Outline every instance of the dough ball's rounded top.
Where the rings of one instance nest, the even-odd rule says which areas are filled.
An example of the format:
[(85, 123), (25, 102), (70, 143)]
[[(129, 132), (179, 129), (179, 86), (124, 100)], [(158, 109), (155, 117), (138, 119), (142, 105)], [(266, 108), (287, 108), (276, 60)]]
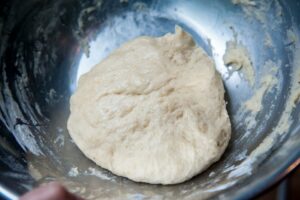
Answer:
[(221, 157), (228, 143), (231, 132), (231, 126), (225, 106), (223, 85), (220, 76), (216, 71), (213, 62), (202, 49), (196, 46), (191, 36), (177, 26), (175, 34), (167, 34), (163, 37), (155, 38), (145, 36), (137, 38), (123, 45), (91, 70), (80, 78), (78, 87), (71, 99), (71, 114), (68, 121), (69, 133), (82, 152), (100, 166), (111, 171), (116, 174), (140, 182), (163, 184), (172, 184), (182, 182), (200, 173)]

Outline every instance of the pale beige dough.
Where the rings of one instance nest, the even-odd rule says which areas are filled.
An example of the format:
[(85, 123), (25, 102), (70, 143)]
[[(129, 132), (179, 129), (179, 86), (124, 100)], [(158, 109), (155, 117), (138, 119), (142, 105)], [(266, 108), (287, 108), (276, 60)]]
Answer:
[(225, 150), (231, 135), (231, 126), (224, 99), (224, 90), (221, 78), (215, 67), (213, 62), (202, 49), (196, 46), (191, 36), (177, 26), (175, 34), (167, 34), (161, 38), (140, 37), (125, 44), (115, 51), (111, 55), (80, 78), (78, 87), (71, 99), (71, 114), (68, 121), (68, 127), (70, 134), (74, 141), (86, 156), (102, 167), (107, 169), (118, 175), (140, 182), (163, 184), (175, 184), (187, 180), (201, 172), (218, 160)]

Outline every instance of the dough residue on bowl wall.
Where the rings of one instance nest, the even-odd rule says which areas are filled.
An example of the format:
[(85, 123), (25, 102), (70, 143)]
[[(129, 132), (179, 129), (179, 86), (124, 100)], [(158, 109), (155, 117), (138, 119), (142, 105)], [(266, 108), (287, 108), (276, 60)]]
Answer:
[(298, 37), (295, 33), (294, 30), (290, 29), (288, 29), (286, 35), (287, 33), (287, 40), (286, 38), (287, 44), (288, 45), (294, 44), (298, 41)]
[(258, 86), (255, 91), (255, 92), (251, 98), (249, 99), (243, 104), (243, 108), (244, 108), (253, 113), (257, 113), (262, 110), (263, 100), (264, 95), (268, 92), (278, 84), (278, 79), (273, 77), (276, 77), (276, 74), (280, 66), (280, 64), (281, 63), (277, 64), (270, 60), (268, 60), (262, 68), (267, 70), (266, 71), (260, 78)]
[(295, 48), (294, 58), (293, 69), (294, 69), (292, 77), (292, 85), (290, 89), (290, 92), (288, 100), (285, 106), (285, 110), (283, 114), (278, 123), (278, 125), (274, 131), (278, 135), (286, 134), (290, 127), (293, 122), (292, 114), (294, 110), (299, 103), (300, 99), (300, 49), (300, 45), (298, 44)]
[(241, 70), (243, 73), (245, 79), (249, 82), (251, 86), (253, 86), (255, 81), (255, 73), (253, 68), (251, 59), (249, 53), (247, 49), (241, 42), (238, 42), (235, 40), (231, 41), (226, 42), (226, 49), (225, 53), (223, 57), (224, 64), (227, 66), (231, 66), (236, 71)]
[[(282, 17), (283, 15), (282, 7), (280, 4), (278, 0), (270, 1), (262, 0), (258, 1), (250, 0), (232, 0), (231, 2), (235, 5), (240, 6), (242, 9), (244, 13), (246, 18), (250, 21), (256, 20), (262, 24), (262, 26), (265, 30), (266, 32), (267, 28), (276, 29), (280, 23), (281, 24), (283, 21)], [(268, 24), (269, 20), (267, 14), (270, 10), (273, 4), (274, 4), (275, 13), (274, 14), (272, 24)]]
[[(229, 172), (227, 176), (228, 178), (246, 176), (252, 173), (255, 167), (257, 159), (263, 157), (274, 147), (281, 135), (286, 134), (294, 122), (292, 116), (297, 105), (299, 105), (300, 95), (300, 46), (298, 37), (293, 28), (289, 28), (285, 33), (285, 43), (293, 54), (292, 59), (294, 61), (290, 64), (285, 64), (286, 67), (291, 67), (291, 81), (292, 79), (291, 87), (282, 89), (289, 89), (284, 106), (284, 110), (277, 125), (261, 143), (252, 151), (245, 154), (242, 162), (234, 166), (228, 166), (226, 172)], [(238, 113), (238, 118), (243, 118), (242, 123), (246, 124), (246, 135), (252, 134), (258, 126), (258, 122), (256, 118), (263, 108), (263, 102), (269, 93), (275, 90), (280, 90), (280, 81), (278, 74), (277, 74), (280, 68), (284, 67), (283, 63), (275, 57), (265, 61), (265, 65), (260, 68), (267, 69), (258, 75), (258, 83), (255, 87), (254, 93), (242, 104)], [(232, 0), (233, 4), (241, 6), (246, 18), (252, 22), (256, 20), (261, 24), (264, 30), (265, 34), (262, 45), (273, 50), (276, 55), (277, 50), (275, 46), (276, 44), (268, 28), (271, 26), (271, 30), (275, 30), (283, 21), (283, 13), (282, 8), (278, 0), (272, 1), (256, 1), (255, 5), (247, 3), (249, 1), (236, 1)], [(268, 23), (267, 11), (270, 9), (272, 2), (275, 9), (275, 13), (276, 21), (272, 24)], [(270, 109), (274, 109), (276, 105), (271, 104)], [(265, 117), (269, 119), (269, 113)]]
[(258, 112), (262, 110), (262, 102), (264, 94), (268, 91), (269, 87), (270, 88), (277, 83), (277, 80), (272, 77), (274, 76), (270, 75), (266, 75), (261, 81), (260, 86), (256, 91), (254, 95), (248, 100), (244, 103), (245, 106), (247, 110), (249, 110), (252, 112)]
[(256, 5), (255, 1), (251, 0), (232, 0), (232, 3), (236, 5), (237, 4), (239, 4), (249, 6), (255, 6)]
[(270, 33), (267, 32), (265, 35), (264, 41), (264, 45), (267, 47), (272, 48), (274, 48), (274, 45), (273, 40), (270, 34)]

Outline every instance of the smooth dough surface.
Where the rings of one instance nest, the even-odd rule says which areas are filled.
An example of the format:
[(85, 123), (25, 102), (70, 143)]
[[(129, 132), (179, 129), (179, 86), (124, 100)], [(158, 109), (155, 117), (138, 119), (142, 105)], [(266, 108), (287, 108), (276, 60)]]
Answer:
[(226, 109), (223, 84), (220, 76), (216, 70), (213, 62), (201, 48), (197, 47), (191, 36), (177, 26), (175, 34), (167, 34), (163, 37), (155, 38), (142, 36), (123, 45), (91, 70), (80, 78), (77, 90), (71, 98), (71, 112), (68, 122), (69, 133), (77, 145), (86, 156), (102, 167), (109, 170), (117, 175), (123, 176), (135, 181), (158, 184), (175, 184), (187, 180), (201, 172), (218, 160), (225, 150), (231, 135), (231, 125)]

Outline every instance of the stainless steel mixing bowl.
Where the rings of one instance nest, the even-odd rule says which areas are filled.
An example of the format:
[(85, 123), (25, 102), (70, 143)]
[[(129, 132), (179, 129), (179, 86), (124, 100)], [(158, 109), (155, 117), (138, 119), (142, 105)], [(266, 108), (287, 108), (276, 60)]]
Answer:
[[(208, 198), (221, 199), (245, 199), (253, 197), (282, 178), (299, 164), (300, 150), (299, 116), (297, 71), (300, 67), (299, 56), (300, 3), (295, 0), (276, 0), (246, 1), (241, 5), (239, 1), (221, 0), (90, 0), (63, 0), (59, 1), (31, 0), (11, 0), (0, 3), (0, 171), (0, 194), (9, 199), (13, 199), (40, 183), (55, 180), (61, 181), (72, 191), (91, 199), (204, 199)], [(202, 46), (215, 61), (218, 70), (222, 75), (226, 89), (226, 97), (233, 128), (233, 134), (228, 148), (221, 160), (216, 163), (205, 172), (182, 184), (167, 186), (136, 183), (122, 177), (118, 177), (99, 167), (84, 157), (71, 140), (66, 129), (66, 123), (69, 113), (69, 98), (76, 88), (78, 77), (124, 42), (141, 35), (160, 36), (168, 32), (173, 32), (175, 23), (180, 25), (195, 38), (199, 46)], [(241, 72), (231, 72), (222, 62), (226, 41), (234, 39), (240, 41), (248, 49), (255, 71), (255, 85), (250, 87)], [(263, 80), (262, 74), (269, 69), (266, 60), (276, 64), (278, 70), (272, 75), (278, 82), (277, 86), (264, 93), (261, 111), (254, 113), (244, 111), (243, 103), (258, 91)]]

